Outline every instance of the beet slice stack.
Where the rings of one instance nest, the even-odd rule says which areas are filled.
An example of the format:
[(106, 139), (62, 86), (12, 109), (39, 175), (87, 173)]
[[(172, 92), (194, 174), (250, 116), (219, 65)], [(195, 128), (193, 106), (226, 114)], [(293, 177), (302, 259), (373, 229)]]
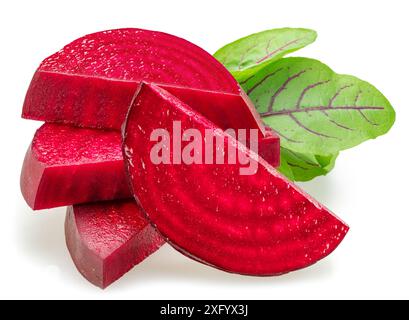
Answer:
[(230, 272), (252, 275), (275, 275), (285, 273), (311, 265), (331, 253), (343, 239), (349, 227), (325, 208), (286, 179), (263, 160), (228, 135), (223, 134), (224, 150), (233, 147), (239, 153), (243, 153), (259, 168), (254, 175), (240, 175), (240, 164), (228, 164), (226, 159), (225, 164), (153, 164), (150, 157), (150, 151), (155, 143), (149, 140), (149, 134), (158, 128), (157, 122), (169, 133), (172, 141), (174, 121), (181, 122), (182, 131), (195, 128), (205, 137), (205, 132), (210, 130), (214, 137), (221, 136), (217, 126), (199, 114), (168, 92), (154, 85), (147, 84), (142, 86), (131, 107), (124, 130), (124, 152), (133, 192), (148, 217), (162, 235), (177, 249), (188, 256), (205, 263)]
[[(306, 266), (329, 254), (341, 241), (348, 227), (273, 170), (279, 163), (280, 139), (270, 128), (265, 128), (252, 103), (228, 71), (206, 51), (185, 40), (165, 33), (131, 28), (99, 32), (77, 39), (43, 61), (33, 77), (24, 102), (22, 117), (46, 122), (37, 132), (27, 152), (21, 175), (21, 190), (28, 204), (35, 210), (67, 205), (66, 228), (67, 246), (78, 269), (92, 284), (105, 288), (164, 244), (163, 235), (179, 250), (195, 259), (228, 271), (261, 275), (285, 272)], [(253, 160), (256, 156), (229, 136), (222, 135), (225, 142), (247, 155), (260, 166), (260, 172), (253, 177), (244, 178), (235, 175), (236, 166), (206, 167), (154, 166), (145, 159), (149, 145), (149, 130), (177, 119), (181, 120), (183, 126), (192, 125), (201, 129), (258, 129), (260, 160)], [(121, 129), (131, 106), (126, 129), (125, 150), (121, 148)], [(166, 188), (159, 190), (161, 180)], [(276, 246), (283, 241), (285, 246)], [(170, 112), (164, 116), (164, 109)]]
[[(38, 129), (27, 151), (21, 174), (21, 190), (24, 198), (29, 206), (34, 210), (38, 210), (52, 208), (80, 203), (103, 201), (119, 199), (132, 198), (126, 176), (121, 145), (121, 132), (80, 128), (57, 124), (47, 123)], [(258, 153), (273, 166), (278, 166), (279, 142), (276, 137), (268, 132), (260, 142)]]

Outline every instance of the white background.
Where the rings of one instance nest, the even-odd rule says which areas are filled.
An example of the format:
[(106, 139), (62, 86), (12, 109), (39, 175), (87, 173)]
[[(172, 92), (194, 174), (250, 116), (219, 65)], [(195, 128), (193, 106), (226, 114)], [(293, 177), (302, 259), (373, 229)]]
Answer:
[[(271, 1), (135, 1), (74, 1), (0, 1), (0, 117), (1, 121), (0, 194), (0, 298), (128, 298), (132, 299), (179, 298), (255, 298), (264, 299), (287, 298), (409, 298), (409, 187), (409, 143), (408, 33), (409, 27), (407, 1), (348, 1)], [(65, 246), (63, 230), (64, 208), (34, 213), (24, 203), (19, 190), (19, 174), (24, 154), (34, 132), (40, 123), (20, 119), (22, 102), (33, 73), (41, 60), (76, 38), (95, 31), (123, 27), (138, 27), (168, 32), (188, 39), (212, 53), (226, 43), (251, 33), (271, 28), (284, 26), (314, 28), (320, 35), (316, 43), (294, 55), (318, 58), (340, 73), (353, 74), (374, 84), (389, 98), (397, 112), (397, 122), (389, 134), (342, 153), (333, 172), (329, 175), (301, 185), (349, 223), (351, 230), (342, 244), (330, 257), (307, 269), (279, 277), (256, 278), (233, 275), (212, 269), (190, 260), (166, 246), (105, 291), (95, 288), (82, 278), (73, 266)]]

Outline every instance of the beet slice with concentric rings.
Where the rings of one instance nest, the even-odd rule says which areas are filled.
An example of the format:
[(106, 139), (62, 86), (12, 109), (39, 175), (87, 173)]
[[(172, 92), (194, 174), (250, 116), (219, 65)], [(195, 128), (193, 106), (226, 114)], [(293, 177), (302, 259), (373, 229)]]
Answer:
[(67, 210), (65, 229), (66, 243), (74, 263), (81, 274), (94, 285), (105, 288), (121, 277), (133, 267), (153, 253), (164, 244), (164, 240), (147, 221), (138, 205), (132, 200), (127, 201), (99, 202), (101, 203), (71, 206)]
[(240, 86), (224, 66), (208, 53), (199, 47), (181, 38), (165, 33), (131, 28), (127, 28), (94, 33), (75, 40), (43, 61), (34, 75), (25, 98), (22, 115), (25, 118), (50, 122), (59, 122), (87, 127), (119, 129), (125, 117), (132, 98), (140, 82), (143, 81), (236, 94), (242, 94)]
[[(141, 205), (150, 221), (171, 245), (186, 255), (206, 264), (231, 272), (252, 275), (277, 275), (309, 266), (331, 253), (343, 239), (348, 230), (348, 226), (324, 207), (280, 174), (275, 169), (244, 146), (220, 130), (216, 125), (197, 113), (190, 107), (166, 91), (154, 85), (144, 84), (135, 98), (129, 113), (123, 135), (123, 146), (126, 159), (126, 165), (134, 196)], [(234, 149), (239, 155), (248, 157), (257, 170), (251, 175), (241, 175), (242, 164), (200, 164), (196, 163), (166, 164), (151, 161), (151, 152), (157, 141), (150, 141), (150, 133), (158, 129), (165, 129), (169, 134), (170, 140), (174, 139), (173, 130), (175, 123), (180, 123), (182, 131), (195, 129), (201, 133), (202, 137), (206, 137), (206, 132), (222, 139), (224, 150)], [(183, 142), (182, 149), (187, 146), (191, 142)], [(171, 155), (175, 155), (176, 150), (172, 150)]]

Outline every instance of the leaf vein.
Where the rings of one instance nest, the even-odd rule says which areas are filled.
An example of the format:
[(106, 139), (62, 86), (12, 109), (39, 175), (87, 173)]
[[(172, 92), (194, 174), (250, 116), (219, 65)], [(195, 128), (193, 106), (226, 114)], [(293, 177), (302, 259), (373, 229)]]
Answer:
[(270, 58), (272, 56), (284, 50), (291, 45), (296, 43), (302, 40), (304, 38), (298, 38), (300, 39), (295, 39), (274, 50), (263, 57), (257, 61), (255, 62), (258, 64), (259, 64)]
[(334, 95), (330, 100), (328, 106), (329, 107), (333, 107), (333, 104), (338, 97), (342, 92), (343, 91), (348, 88), (352, 87), (354, 85), (346, 85), (342, 87), (334, 94)]
[(288, 137), (280, 132), (276, 129), (273, 130), (281, 137), (293, 143), (303, 143), (302, 141), (298, 141)]
[(312, 134), (322, 137), (326, 138), (330, 138), (339, 140), (338, 138), (324, 134), (309, 128), (306, 126), (298, 119), (292, 114), (289, 114), (290, 118), (299, 126), (303, 129), (311, 133)]
[(331, 81), (329, 80), (325, 80), (327, 81), (321, 81), (310, 85), (305, 88), (301, 94), (298, 100), (296, 105), (296, 109), (300, 109), (301, 107), (301, 103), (304, 98), (304, 97), (308, 92), (309, 91), (319, 86), (327, 83)]
[(291, 167), (292, 167), (304, 170), (305, 171), (306, 171), (310, 169), (301, 166), (297, 164), (292, 163), (288, 161), (287, 160), (287, 164)]
[(318, 167), (319, 167), (319, 165), (315, 163), (313, 163), (307, 160), (303, 159), (297, 154), (293, 151), (289, 149), (286, 149), (287, 151), (288, 152), (293, 156), (301, 161), (302, 161), (311, 166)]
[(242, 66), (247, 55), (252, 49), (256, 48), (256, 45), (252, 45), (243, 52), (240, 58), (240, 60), (238, 65), (238, 69), (239, 71), (242, 70)]
[[(269, 74), (264, 77), (259, 81), (252, 86), (247, 92), (248, 96), (249, 95), (256, 89), (265, 82), (268, 78), (272, 77), (278, 73), (279, 72), (283, 70), (283, 68), (279, 68), (281, 69), (278, 69), (272, 73)], [(247, 82), (250, 78), (246, 80)]]
[(255, 77), (255, 75), (253, 75), (251, 76), (245, 80), (240, 82), (240, 85), (243, 86), (244, 85), (249, 81)]
[(372, 121), (364, 114), (362, 110), (358, 110), (362, 117), (370, 124), (374, 126), (379, 126), (379, 124)]
[(341, 124), (338, 122), (330, 118), (330, 116), (327, 111), (323, 110), (322, 113), (327, 117), (330, 122), (341, 128), (346, 130), (355, 131), (355, 130), (342, 124)]
[[(358, 110), (358, 111), (364, 119), (365, 120), (370, 124), (374, 126), (379, 126), (379, 124), (372, 121), (364, 114), (362, 110)], [(354, 105), (356, 106), (362, 94), (362, 91), (359, 91), (354, 100)]]
[(270, 111), (262, 113), (261, 114), (262, 117), (272, 116), (291, 115), (294, 113), (302, 113), (302, 112), (306, 113), (316, 111), (322, 112), (322, 111), (345, 110), (357, 110), (355, 111), (364, 110), (384, 110), (384, 107), (378, 106), (352, 106), (346, 105), (348, 106), (339, 106), (335, 107), (321, 106), (307, 107), (300, 109), (285, 109), (278, 111)]
[(303, 74), (307, 72), (307, 70), (304, 70), (288, 78), (287, 79), (281, 86), (272, 96), (269, 103), (268, 107), (268, 111), (271, 112), (275, 103), (276, 98), (286, 89), (288, 84), (292, 82), (294, 80), (298, 78)]

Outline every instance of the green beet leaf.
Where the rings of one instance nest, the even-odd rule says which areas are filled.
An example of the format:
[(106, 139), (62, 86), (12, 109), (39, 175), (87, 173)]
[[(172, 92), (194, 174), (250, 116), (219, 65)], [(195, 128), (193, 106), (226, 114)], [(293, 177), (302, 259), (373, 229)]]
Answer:
[(328, 155), (338, 154), (339, 151), (355, 146), (366, 140), (375, 138), (389, 131), (395, 120), (395, 112), (386, 98), (372, 85), (355, 77), (337, 74), (324, 64), (316, 60), (304, 58), (286, 58), (277, 61), (260, 70), (250, 79), (244, 83), (243, 87), (250, 97), (266, 124), (273, 128), (281, 137), (281, 143), (282, 147), (301, 154)]
[(333, 169), (335, 165), (335, 161), (338, 155), (338, 154), (333, 155), (321, 156), (305, 153), (301, 153), (295, 152), (289, 149), (282, 147), (281, 150), (281, 164), (278, 170), (285, 175), (285, 176), (294, 181), (308, 181), (318, 176), (325, 175)]
[(246, 80), (268, 64), (281, 58), (285, 55), (300, 49), (315, 41), (317, 35), (315, 31), (307, 29), (293, 28), (279, 28), (265, 31), (250, 35), (228, 44), (217, 51), (214, 55), (234, 76), (240, 82)]

